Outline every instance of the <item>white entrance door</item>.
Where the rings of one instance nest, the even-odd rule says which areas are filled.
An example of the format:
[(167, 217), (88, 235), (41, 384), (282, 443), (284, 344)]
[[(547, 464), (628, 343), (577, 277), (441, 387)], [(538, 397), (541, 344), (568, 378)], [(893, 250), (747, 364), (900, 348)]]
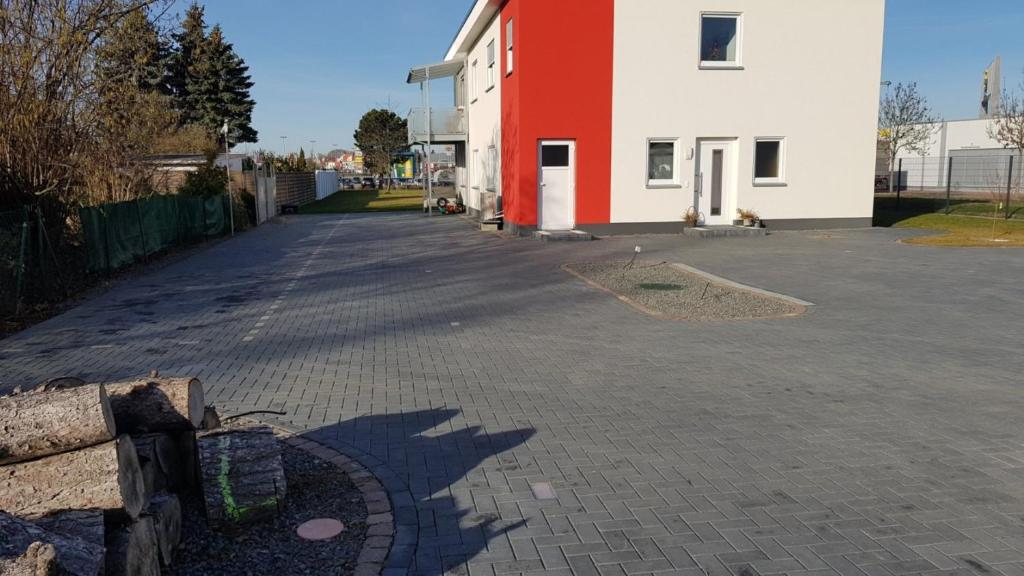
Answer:
[(538, 153), (538, 179), (539, 183), (538, 202), (538, 227), (543, 231), (570, 230), (574, 228), (575, 166), (575, 141), (556, 140), (540, 142)]
[(699, 183), (697, 209), (704, 216), (705, 225), (731, 225), (735, 219), (736, 173), (735, 140), (699, 140), (698, 173), (695, 180)]

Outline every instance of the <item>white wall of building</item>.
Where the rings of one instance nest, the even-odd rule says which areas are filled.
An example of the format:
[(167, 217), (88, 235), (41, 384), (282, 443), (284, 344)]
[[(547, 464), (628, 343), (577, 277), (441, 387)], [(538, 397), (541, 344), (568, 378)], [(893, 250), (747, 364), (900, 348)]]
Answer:
[[(501, 127), (501, 64), (503, 53), (501, 39), (500, 16), (495, 15), (469, 51), (466, 63), (467, 110), (469, 131), (466, 152), (468, 195), (464, 200), (469, 207), (475, 210), (481, 210), (480, 193), (490, 191), (498, 194), (501, 183), (500, 173)], [(494, 41), (494, 58), (493, 87), (488, 81), (488, 44)], [(476, 78), (474, 83), (473, 75), (474, 61), (476, 65)], [(493, 190), (489, 190), (489, 183), (493, 183)]]
[[(701, 137), (736, 138), (738, 142), (738, 185), (736, 207), (755, 210), (765, 219), (869, 218), (872, 214), (877, 115), (884, 25), (884, 0), (648, 0), (616, 2), (615, 14), (611, 212), (611, 222), (677, 222), (693, 203), (695, 165), (687, 155)], [(701, 10), (742, 13), (741, 70), (708, 70), (699, 68)], [(679, 138), (680, 187), (651, 189), (647, 185), (647, 142), (649, 138)], [(754, 142), (759, 137), (785, 137), (785, 186), (755, 186), (753, 182)]]

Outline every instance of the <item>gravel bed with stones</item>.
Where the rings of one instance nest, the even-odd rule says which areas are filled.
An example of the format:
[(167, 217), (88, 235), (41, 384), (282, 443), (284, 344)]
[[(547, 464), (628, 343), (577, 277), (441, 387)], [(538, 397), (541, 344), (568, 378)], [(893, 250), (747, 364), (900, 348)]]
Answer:
[[(174, 564), (167, 573), (178, 576), (221, 575), (257, 576), (264, 575), (282, 576), (351, 574), (366, 537), (367, 512), (361, 492), (338, 467), (295, 447), (283, 443), (283, 461), (287, 483), (287, 493), (283, 509), (276, 519), (255, 524), (236, 534), (220, 533), (209, 528), (203, 518), (201, 501), (191, 498), (183, 500), (182, 546), (176, 551)], [(332, 540), (308, 541), (297, 536), (296, 530), (301, 523), (318, 518), (340, 519), (346, 529)]]
[(568, 270), (650, 312), (674, 318), (701, 321), (753, 319), (798, 315), (804, 311), (802, 306), (753, 292), (716, 284), (700, 276), (674, 267), (666, 263), (634, 262), (631, 266), (628, 261), (593, 263), (576, 263), (565, 266)]

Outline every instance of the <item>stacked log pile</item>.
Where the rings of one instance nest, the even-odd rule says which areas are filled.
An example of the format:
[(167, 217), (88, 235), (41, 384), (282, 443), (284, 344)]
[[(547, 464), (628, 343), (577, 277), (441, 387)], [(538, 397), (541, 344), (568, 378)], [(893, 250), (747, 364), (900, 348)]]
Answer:
[(206, 406), (201, 382), (192, 378), (160, 378), (155, 375), (149, 378), (114, 384), (89, 384), (73, 378), (53, 379), (31, 391), (0, 398), (0, 576), (87, 575), (158, 575), (173, 562), (174, 552), (181, 540), (182, 508), (179, 498), (202, 498), (211, 526), (228, 529), (275, 514), (286, 493), (279, 445), (269, 429), (260, 427), (220, 430), (215, 410)]

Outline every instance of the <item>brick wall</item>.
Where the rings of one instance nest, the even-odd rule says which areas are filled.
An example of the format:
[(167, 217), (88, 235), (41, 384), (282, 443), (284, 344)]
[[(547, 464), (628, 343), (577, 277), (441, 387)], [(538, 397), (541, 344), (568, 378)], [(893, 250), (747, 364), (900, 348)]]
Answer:
[(277, 173), (276, 178), (276, 200), (278, 206), (301, 206), (315, 201), (316, 197), (315, 177), (314, 173)]

